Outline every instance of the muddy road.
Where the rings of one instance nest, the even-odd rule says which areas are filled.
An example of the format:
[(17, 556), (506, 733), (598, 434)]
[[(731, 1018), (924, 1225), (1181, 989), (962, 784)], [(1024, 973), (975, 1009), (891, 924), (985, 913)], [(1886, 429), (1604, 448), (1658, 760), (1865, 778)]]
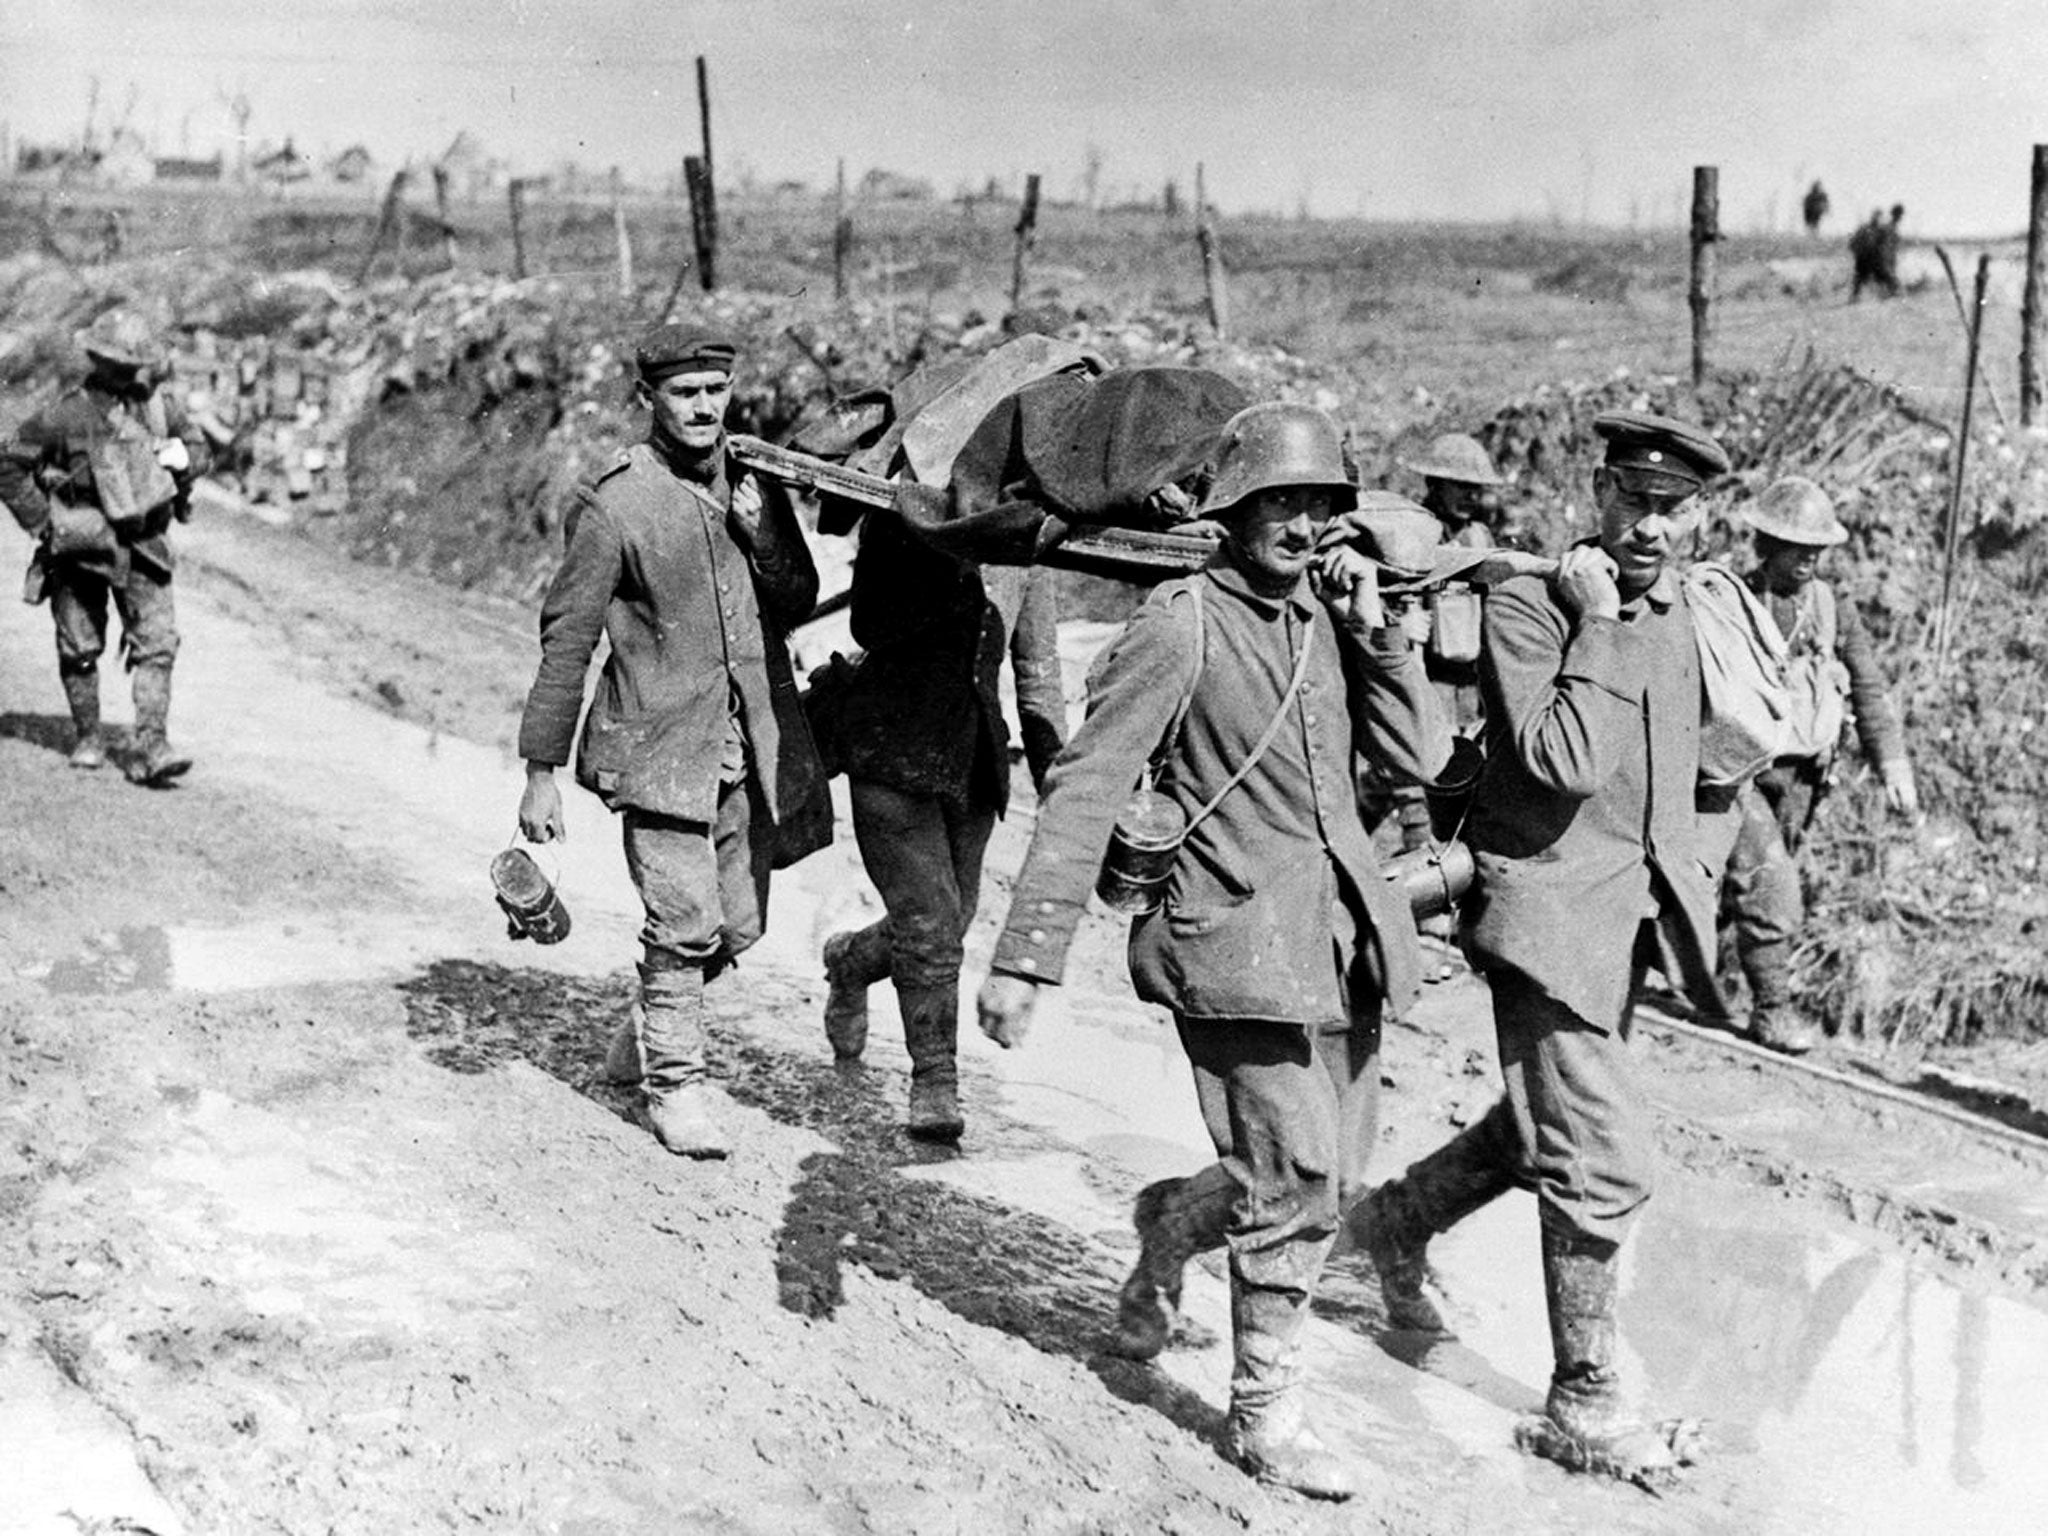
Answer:
[[(2039, 1434), (2048, 1418), (2048, 1164), (1645, 1026), (1671, 1169), (1631, 1251), (1622, 1318), (1632, 1371), (1656, 1406), (1708, 1420), (1712, 1455), (1668, 1498), (1576, 1479), (1511, 1449), (1513, 1419), (1539, 1404), (1548, 1365), (1531, 1200), (1510, 1197), (1438, 1245), (1461, 1337), (1426, 1348), (1386, 1328), (1363, 1260), (1339, 1259), (1308, 1339), (1310, 1393), (1326, 1433), (1375, 1472), (1352, 1505), (1319, 1507), (1251, 1485), (1216, 1455), (1229, 1366), (1221, 1270), (1190, 1272), (1191, 1335), (1152, 1368), (1097, 1351), (1133, 1246), (1126, 1213), (1139, 1185), (1206, 1160), (1172, 1035), (1127, 996), (1115, 929), (1091, 924), (1069, 985), (1023, 1052), (963, 1041), (967, 1137), (956, 1155), (900, 1135), (908, 1066), (883, 992), (867, 1063), (836, 1068), (817, 1026), (821, 937), (877, 910), (847, 839), (778, 880), (769, 938), (715, 988), (714, 1065), (738, 1101), (732, 1161), (692, 1165), (659, 1153), (594, 1074), (626, 1001), (637, 918), (609, 817), (577, 795), (560, 877), (576, 930), (551, 951), (507, 942), (484, 872), (510, 835), (520, 779), (509, 741), (534, 654), (528, 615), (371, 570), (212, 502), (185, 536), (175, 734), (200, 766), (164, 793), (72, 771), (44, 612), (0, 609), (0, 1354), (0, 1531), (311, 1532), (1276, 1532), (2038, 1530), (2048, 1505)], [(1483, 991), (1454, 975), (1387, 1041), (1384, 1169), (1392, 1170), (1483, 1108), (1496, 1084)], [(991, 848), (992, 884), (969, 956), (981, 959), (1029, 827), (1028, 798)]]

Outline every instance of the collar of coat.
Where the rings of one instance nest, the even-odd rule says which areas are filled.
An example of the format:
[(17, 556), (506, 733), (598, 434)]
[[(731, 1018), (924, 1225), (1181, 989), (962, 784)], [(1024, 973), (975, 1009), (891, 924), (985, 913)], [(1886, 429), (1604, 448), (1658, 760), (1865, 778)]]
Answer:
[(1284, 608), (1292, 607), (1305, 623), (1312, 620), (1319, 605), (1314, 597), (1308, 579), (1304, 575), (1285, 596), (1271, 596), (1254, 590), (1243, 572), (1220, 548), (1211, 558), (1206, 568), (1209, 580), (1267, 616), (1279, 614)]
[[(1680, 593), (1680, 584), (1674, 561), (1668, 559), (1656, 579), (1649, 588), (1634, 597), (1625, 599), (1620, 607), (1625, 614), (1638, 611), (1645, 602), (1660, 612), (1667, 610), (1677, 601)], [(1573, 547), (1598, 547), (1598, 537), (1588, 537), (1577, 542)]]

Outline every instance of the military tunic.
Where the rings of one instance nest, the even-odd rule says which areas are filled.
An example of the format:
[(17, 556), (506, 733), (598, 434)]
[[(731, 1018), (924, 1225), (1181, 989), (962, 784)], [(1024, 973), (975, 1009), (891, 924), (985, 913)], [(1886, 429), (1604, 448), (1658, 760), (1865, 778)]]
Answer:
[(1652, 1190), (1654, 1151), (1644, 1103), (1627, 1050), (1627, 1027), (1642, 971), (1653, 958), (1680, 986), (1711, 986), (1713, 883), (1701, 855), (1695, 811), (1701, 683), (1690, 611), (1668, 571), (1649, 591), (1623, 604), (1620, 618), (1572, 618), (1538, 576), (1497, 587), (1486, 603), (1482, 675), (1486, 695), (1488, 760), (1468, 825), (1478, 872), (1464, 915), (1467, 951), (1490, 982), (1508, 1097), (1546, 1224), (1616, 1241)]
[[(121, 615), (128, 665), (170, 664), (179, 645), (171, 587), (174, 559), (167, 534), (172, 522), (187, 514), (189, 487), (209, 462), (209, 448), (179, 403), (164, 391), (119, 394), (90, 379), (23, 422), (0, 456), (0, 496), (23, 529), (38, 540), (25, 591), (51, 602), (61, 672), (80, 675), (93, 671), (107, 644), (106, 621), (110, 599)], [(54, 500), (76, 507), (102, 507), (93, 467), (95, 454), (116, 435), (140, 438), (176, 438), (184, 442), (188, 467), (171, 473), (179, 494), (135, 520), (113, 523), (106, 550), (59, 559), (51, 555), (46, 537)]]
[[(702, 961), (737, 954), (761, 934), (773, 829), (817, 790), (822, 774), (798, 700), (783, 633), (816, 605), (817, 573), (787, 495), (773, 482), (762, 482), (761, 532), (750, 547), (731, 528), (727, 468), (720, 455), (708, 480), (692, 480), (652, 440), (634, 446), (579, 496), (567, 523), (565, 555), (541, 611), (542, 658), (522, 716), (518, 751), (529, 762), (559, 767), (569, 760), (587, 670), (601, 636), (611, 647), (575, 753), (577, 781), (624, 815), (628, 862), (648, 910), (647, 946)], [(732, 773), (729, 745), (737, 721), (745, 769)]]

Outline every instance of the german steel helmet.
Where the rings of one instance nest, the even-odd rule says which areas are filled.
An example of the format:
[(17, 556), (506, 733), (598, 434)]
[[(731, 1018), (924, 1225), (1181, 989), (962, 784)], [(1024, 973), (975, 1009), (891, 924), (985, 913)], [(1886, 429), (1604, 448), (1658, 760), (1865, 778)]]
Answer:
[(1500, 486), (1503, 481), (1483, 446), (1473, 437), (1459, 433), (1444, 433), (1433, 438), (1419, 451), (1400, 457), (1397, 461), (1400, 467), (1428, 479), (1438, 479), (1485, 487)]
[(1742, 520), (1750, 529), (1790, 544), (1819, 548), (1834, 547), (1846, 541), (1850, 533), (1835, 515), (1830, 497), (1814, 482), (1801, 476), (1787, 476), (1771, 484), (1742, 515)]
[(1326, 413), (1312, 406), (1278, 401), (1257, 403), (1230, 417), (1221, 430), (1213, 477), (1198, 513), (1202, 517), (1218, 517), (1263, 490), (1284, 487), (1320, 487), (1332, 491), (1335, 511), (1349, 511), (1356, 503), (1356, 489), (1344, 463), (1337, 427)]
[(114, 365), (138, 369), (153, 366), (158, 360), (158, 345), (152, 329), (140, 315), (125, 309), (114, 309), (103, 313), (92, 322), (83, 335), (82, 342), (87, 355)]

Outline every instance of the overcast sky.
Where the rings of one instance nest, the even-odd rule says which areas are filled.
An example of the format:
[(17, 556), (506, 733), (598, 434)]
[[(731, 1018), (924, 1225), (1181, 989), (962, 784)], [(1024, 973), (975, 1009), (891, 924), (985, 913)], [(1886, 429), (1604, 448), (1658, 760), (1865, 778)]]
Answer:
[(360, 140), (387, 162), (436, 153), (462, 128), (526, 173), (569, 160), (665, 181), (696, 142), (693, 56), (710, 59), (718, 172), (830, 185), (839, 156), (855, 178), (872, 165), (931, 178), (941, 191), (1037, 169), (1053, 195), (1075, 195), (1092, 145), (1106, 196), (1153, 195), (1169, 176), (1187, 186), (1200, 159), (1218, 206), (1380, 217), (1670, 219), (1687, 194), (1693, 164), (1720, 166), (1724, 225), (1790, 224), (1799, 190), (1817, 175), (1833, 193), (1837, 229), (1875, 204), (1904, 201), (1916, 234), (2006, 233), (2025, 227), (2030, 145), (2048, 141), (2048, 4), (2040, 0), (1008, 0), (0, 0), (0, 117), (17, 143), (77, 136), (97, 76), (102, 128), (134, 97), (131, 123), (167, 153), (209, 154), (233, 136), (222, 99), (247, 94), (250, 138), (328, 153)]

